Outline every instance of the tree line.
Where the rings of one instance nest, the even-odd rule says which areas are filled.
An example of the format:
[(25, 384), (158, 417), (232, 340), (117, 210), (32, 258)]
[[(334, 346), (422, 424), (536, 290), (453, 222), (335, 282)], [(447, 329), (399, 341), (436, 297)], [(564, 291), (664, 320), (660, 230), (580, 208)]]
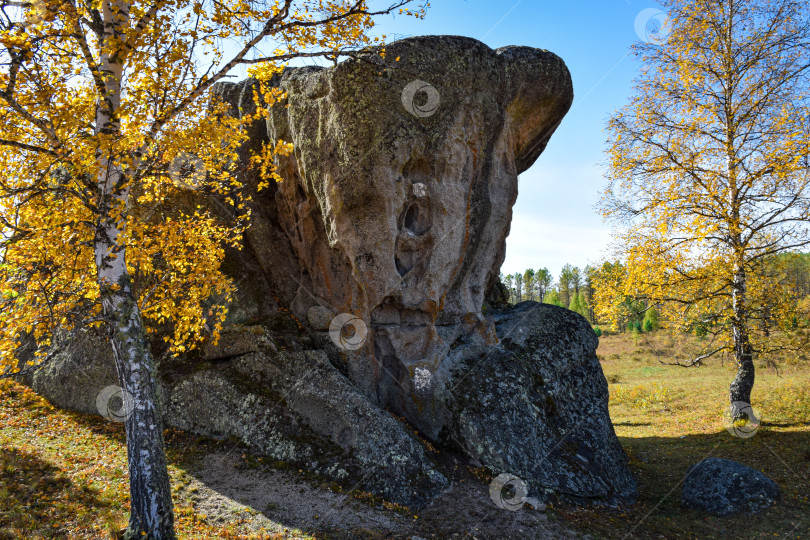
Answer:
[(509, 293), (509, 302), (515, 304), (524, 301), (536, 301), (568, 308), (582, 315), (592, 323), (596, 322), (593, 306), (594, 290), (593, 285), (596, 268), (587, 265), (584, 270), (566, 263), (561, 270), (559, 278), (555, 281), (554, 277), (547, 268), (531, 269), (507, 275), (501, 274), (501, 281), (506, 287)]
[[(605, 261), (601, 264), (581, 269), (569, 264), (564, 265), (557, 280), (547, 268), (531, 269), (500, 276), (508, 292), (510, 305), (525, 301), (535, 301), (565, 307), (580, 314), (600, 331), (609, 330), (613, 332), (649, 332), (661, 327), (661, 306), (642, 294), (629, 294), (625, 287), (628, 276), (627, 264), (619, 261)], [(765, 261), (768, 277), (766, 289), (751, 291), (760, 302), (751, 315), (761, 333), (768, 337), (777, 329), (793, 329), (810, 324), (810, 254), (789, 252), (773, 256)], [(674, 321), (678, 319), (677, 328), (700, 337), (710, 333), (713, 323), (702, 310), (696, 310), (684, 317), (669, 316)]]

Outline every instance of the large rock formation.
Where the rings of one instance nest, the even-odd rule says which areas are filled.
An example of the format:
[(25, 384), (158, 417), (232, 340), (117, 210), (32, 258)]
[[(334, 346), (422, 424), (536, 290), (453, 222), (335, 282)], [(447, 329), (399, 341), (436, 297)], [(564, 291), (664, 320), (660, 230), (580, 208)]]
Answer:
[[(371, 52), (329, 68), (289, 68), (270, 82), (288, 93), (268, 118), (249, 127), (250, 139), (242, 150), (245, 185), (252, 194), (252, 222), (242, 250), (229, 253), (226, 268), (238, 285), (238, 295), (229, 312), (232, 328), (219, 345), (204, 350), (203, 360), (215, 361), (191, 371), (178, 368), (189, 360), (166, 361), (160, 368), (166, 422), (211, 436), (235, 436), (262, 453), (302, 463), (333, 477), (353, 476), (367, 489), (408, 505), (421, 506), (446, 487), (448, 482), (419, 439), (386, 411), (404, 418), (437, 447), (457, 450), (498, 472), (514, 473), (528, 483), (530, 495), (611, 504), (634, 500), (637, 490), (611, 425), (607, 407), (607, 385), (595, 356), (597, 340), (586, 320), (567, 310), (528, 302), (507, 310), (498, 278), (517, 190), (517, 176), (536, 160), (570, 106), (573, 95), (570, 76), (562, 60), (546, 51), (518, 46), (492, 50), (476, 40), (458, 37), (421, 37), (390, 43), (384, 57)], [(294, 143), (294, 154), (276, 161), (283, 182), (258, 191), (259, 177), (246, 166), (251, 153), (279, 139)], [(219, 85), (216, 91), (236, 116), (253, 112), (256, 81)], [(277, 326), (289, 313), (304, 325), (297, 334)]]
[[(474, 39), (455, 37), (425, 37), (402, 40), (387, 47), (385, 59), (373, 54), (328, 68), (289, 69), (273, 82), (289, 95), (264, 124), (255, 127), (246, 154), (279, 139), (294, 143), (294, 155), (279, 161), (279, 171), (284, 180), (256, 201), (248, 240), (251, 250), (235, 267), (258, 268), (272, 280), (273, 292), (301, 321), (318, 312), (351, 313), (364, 323), (356, 346), (344, 354), (348, 377), (372, 400), (409, 418), (427, 432), (441, 429), (431, 415), (437, 404), (412, 384), (417, 373), (436, 373), (457, 338), (475, 333), (493, 344), (497, 341), (492, 323), (481, 314), (486, 291), (497, 281), (517, 192), (517, 177), (535, 161), (570, 105), (573, 93), (569, 74), (562, 60), (550, 52), (523, 47), (508, 47), (494, 51)], [(254, 108), (255, 81), (249, 80), (218, 89), (235, 114), (250, 114)], [(420, 96), (409, 89), (422, 87), (427, 111), (418, 111)]]

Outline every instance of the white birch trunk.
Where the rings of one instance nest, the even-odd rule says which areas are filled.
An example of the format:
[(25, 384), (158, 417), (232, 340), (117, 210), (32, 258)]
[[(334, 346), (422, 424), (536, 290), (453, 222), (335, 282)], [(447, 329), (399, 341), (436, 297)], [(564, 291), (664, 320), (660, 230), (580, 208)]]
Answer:
[[(146, 340), (141, 318), (126, 265), (125, 232), (125, 218), (128, 205), (129, 188), (125, 188), (125, 171), (107, 155), (99, 155), (98, 193), (100, 214), (95, 236), (94, 248), (98, 282), (121, 387), (130, 395), (132, 409), (125, 420), (131, 504), (131, 514), (124, 538), (175, 539), (170, 485), (165, 456), (154, 360)], [(97, 131), (117, 139), (121, 127), (115, 115), (120, 107), (123, 70), (122, 59), (111, 53), (109, 48), (103, 47), (100, 63), (108, 95), (99, 98), (96, 125)], [(109, 4), (104, 3), (105, 38), (111, 38), (128, 18), (128, 5), (118, 2), (115, 17)]]

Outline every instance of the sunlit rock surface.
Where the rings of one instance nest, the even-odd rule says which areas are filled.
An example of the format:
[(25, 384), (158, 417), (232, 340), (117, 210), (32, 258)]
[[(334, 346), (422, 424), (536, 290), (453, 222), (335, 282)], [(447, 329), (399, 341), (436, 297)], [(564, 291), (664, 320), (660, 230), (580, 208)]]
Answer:
[[(562, 60), (548, 51), (523, 47), (489, 48), (476, 40), (449, 35), (404, 39), (387, 46), (385, 57), (370, 52), (328, 68), (289, 68), (271, 82), (288, 94), (267, 119), (249, 126), (249, 139), (241, 151), (240, 169), (251, 197), (252, 221), (241, 250), (230, 250), (225, 267), (238, 287), (223, 339), (193, 357), (166, 359), (159, 364), (164, 415), (168, 424), (214, 437), (235, 437), (259, 453), (288, 461), (413, 507), (425, 506), (447, 487), (452, 477), (445, 455), (521, 477), (530, 496), (582, 504), (619, 504), (637, 499), (637, 489), (609, 419), (607, 385), (595, 354), (597, 339), (586, 320), (569, 310), (529, 302), (509, 309), (498, 277), (518, 189), (518, 176), (536, 160), (573, 102), (571, 76)], [(258, 190), (258, 174), (248, 166), (251, 154), (279, 139), (293, 143), (294, 154), (276, 160), (283, 182)], [(68, 398), (54, 387), (70, 385), (72, 370), (53, 365), (42, 373), (59, 373), (38, 389), (57, 404), (92, 410), (92, 391)], [(215, 93), (231, 105), (231, 115), (252, 113), (255, 80), (217, 85)], [(81, 363), (109, 365), (109, 360), (82, 353)], [(58, 358), (62, 364), (78, 361), (68, 354)]]
[[(254, 126), (245, 153), (258, 151), (263, 144), (280, 139), (294, 143), (294, 155), (279, 159), (279, 172), (285, 181), (257, 194), (246, 250), (234, 268), (260, 269), (274, 295), (303, 322), (314, 307), (354, 315), (364, 322), (367, 333), (359, 348), (345, 354), (347, 376), (373, 401), (403, 414), (423, 428), (431, 430), (433, 421), (418, 410), (433, 407), (432, 397), (415, 391), (413, 380), (417, 373), (436, 373), (456, 339), (473, 333), (493, 344), (497, 341), (492, 323), (481, 313), (486, 291), (497, 282), (517, 191), (517, 177), (536, 160), (568, 109), (573, 95), (570, 76), (562, 60), (548, 51), (518, 46), (492, 50), (476, 40), (461, 37), (433, 36), (402, 40), (387, 47), (384, 59), (377, 55), (348, 60), (330, 69), (308, 68), (288, 70), (274, 82), (289, 94), (283, 106), (276, 106), (268, 122)], [(248, 80), (218, 89), (237, 115), (252, 112), (256, 81)], [(247, 275), (236, 270), (237, 281)], [(253, 306), (243, 312), (260, 313)]]

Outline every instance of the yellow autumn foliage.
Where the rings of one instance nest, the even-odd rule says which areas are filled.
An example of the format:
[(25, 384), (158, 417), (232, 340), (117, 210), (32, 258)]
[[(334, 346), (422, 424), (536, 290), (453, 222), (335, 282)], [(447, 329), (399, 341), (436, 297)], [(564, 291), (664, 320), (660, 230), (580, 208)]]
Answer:
[[(604, 269), (597, 281), (596, 313), (616, 327), (630, 298), (658, 308), (663, 322), (682, 330), (701, 328), (717, 335), (713, 351), (735, 351), (737, 362), (751, 367), (751, 352), (765, 353), (772, 337), (760, 329), (790, 321), (797, 304), (785, 288), (779, 255), (810, 246), (810, 126), (807, 122), (809, 16), (805, 4), (787, 1), (727, 0), (712, 2), (676, 0), (670, 2), (665, 40), (633, 46), (643, 68), (628, 104), (611, 117), (608, 127), (608, 185), (599, 204), (605, 217), (616, 225), (616, 255), (624, 264)], [(753, 384), (752, 367), (748, 376), (746, 384)]]
[[(237, 249), (249, 220), (248, 201), (236, 171), (237, 149), (245, 138), (244, 124), (263, 119), (284, 94), (266, 83), (294, 58), (321, 56), (330, 58), (382, 42), (368, 34), (377, 15), (391, 13), (421, 16), (424, 8), (408, 10), (409, 0), (374, 8), (364, 1), (324, 0), (250, 2), (245, 0), (227, 0), (219, 2), (176, 0), (72, 3), (59, 0), (37, 0), (0, 24), (0, 222), (3, 233), (0, 272), (0, 373), (18, 368), (14, 352), (22, 340), (33, 338), (44, 355), (56, 330), (101, 324), (110, 318), (101, 310), (98, 258), (123, 256), (147, 331), (161, 330), (173, 352), (181, 352), (219, 334), (234, 286), (220, 269), (227, 245)], [(226, 114), (227, 105), (217, 101), (211, 89), (240, 65), (261, 82), (255, 113), (238, 119)], [(276, 140), (250, 159), (262, 176), (260, 190), (281, 179), (275, 171), (276, 156), (292, 152), (290, 143)], [(96, 253), (98, 234), (113, 222), (122, 233), (114, 253)], [(100, 181), (105, 167), (122, 173), (112, 193)], [(100, 106), (113, 112), (105, 125), (100, 124)]]

